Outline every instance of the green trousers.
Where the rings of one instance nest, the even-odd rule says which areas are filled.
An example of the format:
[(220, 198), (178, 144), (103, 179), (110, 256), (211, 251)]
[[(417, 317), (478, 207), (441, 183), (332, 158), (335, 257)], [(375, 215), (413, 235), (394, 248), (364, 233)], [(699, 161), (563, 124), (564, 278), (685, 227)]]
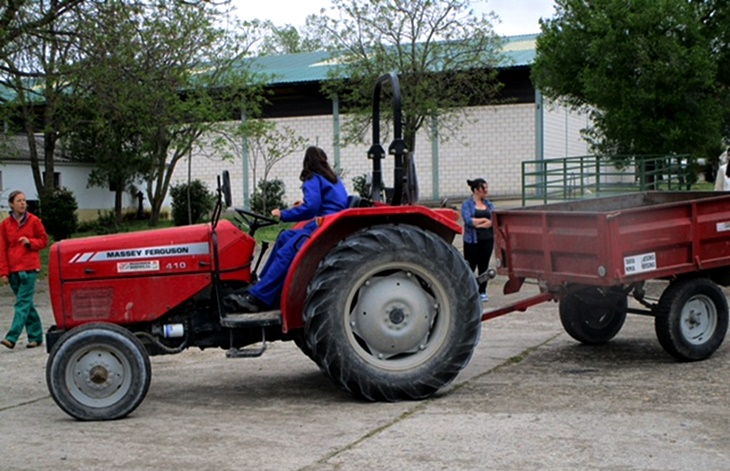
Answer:
[(34, 271), (24, 272), (11, 273), (9, 277), (9, 283), (13, 292), (16, 296), (15, 311), (12, 324), (5, 338), (15, 344), (25, 328), (29, 342), (36, 342), (41, 343), (43, 340), (43, 333), (41, 320), (35, 307), (33, 301), (38, 273)]

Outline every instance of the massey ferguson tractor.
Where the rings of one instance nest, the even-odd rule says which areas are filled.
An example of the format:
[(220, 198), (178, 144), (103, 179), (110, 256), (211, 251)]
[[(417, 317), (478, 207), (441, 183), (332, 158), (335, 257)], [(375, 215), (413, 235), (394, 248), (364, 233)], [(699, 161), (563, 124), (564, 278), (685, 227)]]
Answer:
[[(461, 231), (455, 211), (418, 206), (415, 169), (401, 136), (401, 93), (396, 75), (387, 74), (376, 82), (373, 99), (373, 144), (367, 155), (373, 162), (371, 198), (352, 197), (351, 207), (318, 220), (319, 227), (302, 247), (290, 267), (277, 310), (252, 314), (233, 312), (223, 301), (227, 295), (242, 291), (256, 281), (256, 272), (266, 248), (256, 251), (255, 230), (278, 221), (239, 208), (233, 222), (221, 218), (222, 209), (232, 204), (228, 172), (219, 177), (217, 204), (209, 224), (64, 240), (51, 246), (49, 261), (49, 286), (55, 323), (46, 334), (48, 353), (46, 380), (52, 397), (64, 412), (79, 420), (110, 420), (125, 417), (139, 406), (148, 391), (152, 374), (149, 356), (178, 353), (192, 347), (225, 349), (229, 358), (260, 357), (269, 341), (293, 341), (339, 387), (369, 402), (425, 399), (453, 380), (467, 364), (480, 337), (481, 309), (476, 279), (451, 241)], [(391, 86), (394, 138), (387, 152), (394, 158), (393, 188), (383, 187), (381, 161), (387, 155), (380, 143), (379, 107), (383, 83)]]

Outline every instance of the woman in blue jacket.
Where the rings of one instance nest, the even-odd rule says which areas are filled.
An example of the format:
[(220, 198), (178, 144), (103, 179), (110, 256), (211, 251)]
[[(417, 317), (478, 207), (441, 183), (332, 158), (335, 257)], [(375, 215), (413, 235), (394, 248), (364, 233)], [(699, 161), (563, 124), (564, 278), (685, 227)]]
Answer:
[(290, 266), (297, 252), (317, 227), (315, 218), (337, 212), (347, 207), (347, 192), (342, 182), (327, 162), (326, 153), (320, 148), (312, 146), (306, 149), (300, 178), (302, 182), (303, 200), (295, 202), (291, 209), (281, 210), (277, 208), (271, 211), (272, 215), (284, 222), (297, 222), (311, 220), (302, 228), (285, 230), (279, 236), (260, 275), (259, 281), (244, 295), (232, 294), (227, 299), (238, 312), (257, 312), (274, 308), (279, 305), (282, 288)]
[[(477, 267), (479, 276), (488, 270), (494, 243), (491, 215), (495, 207), (487, 198), (488, 194), (488, 184), (484, 179), (479, 178), (472, 180), (466, 180), (472, 192), (472, 196), (462, 204), (461, 213), (464, 225), (463, 244), (464, 257), (473, 271)], [(479, 284), (479, 291), (482, 301), (488, 301), (487, 288), (487, 280)]]

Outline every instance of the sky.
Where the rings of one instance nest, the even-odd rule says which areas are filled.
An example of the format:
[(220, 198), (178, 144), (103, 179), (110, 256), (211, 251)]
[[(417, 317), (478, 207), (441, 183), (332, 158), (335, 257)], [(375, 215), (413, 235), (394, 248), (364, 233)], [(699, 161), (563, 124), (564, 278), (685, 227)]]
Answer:
[[(540, 32), (538, 21), (540, 17), (549, 18), (554, 14), (553, 0), (473, 0), (470, 5), (478, 13), (487, 13), (493, 10), (502, 22), (494, 24), (496, 34), (507, 36)], [(236, 6), (239, 18), (269, 20), (279, 26), (290, 24), (296, 26), (302, 26), (307, 15), (318, 13), (323, 8), (330, 7), (330, 0), (232, 0), (232, 4)]]

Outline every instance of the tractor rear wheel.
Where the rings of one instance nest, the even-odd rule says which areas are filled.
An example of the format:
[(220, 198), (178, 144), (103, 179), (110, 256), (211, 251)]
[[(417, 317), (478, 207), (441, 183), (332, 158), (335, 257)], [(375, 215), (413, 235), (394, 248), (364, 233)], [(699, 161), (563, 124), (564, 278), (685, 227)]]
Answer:
[(54, 346), (49, 355), (46, 370), (47, 385), (54, 400), (63, 411), (79, 420), (112, 420), (124, 417), (137, 408), (144, 398), (149, 388), (151, 377), (151, 368), (149, 358), (143, 344), (128, 330), (113, 324), (94, 323), (80, 326), (64, 334)]
[(416, 400), (426, 398), (453, 380), (468, 362), (479, 339), (481, 324), (481, 308), (476, 281), (460, 253), (437, 235), (413, 226), (399, 225), (395, 226), (378, 226), (358, 232), (345, 239), (324, 258), (309, 286), (305, 309), (305, 334), (313, 359), (335, 384), (358, 397), (373, 401)]

